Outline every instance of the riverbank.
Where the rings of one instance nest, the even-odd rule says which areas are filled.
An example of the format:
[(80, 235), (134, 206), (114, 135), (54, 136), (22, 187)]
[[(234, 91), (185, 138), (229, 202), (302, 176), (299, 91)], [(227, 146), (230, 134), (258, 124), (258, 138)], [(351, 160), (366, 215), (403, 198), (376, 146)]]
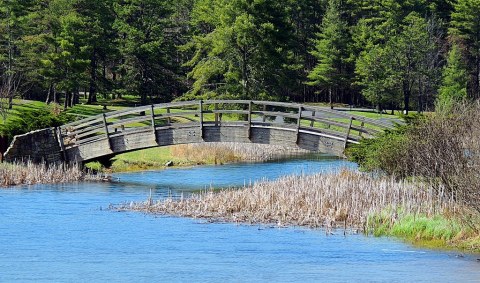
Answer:
[(375, 178), (369, 175), (350, 171), (342, 171), (337, 173), (319, 174), (308, 176), (287, 176), (274, 181), (264, 181), (238, 189), (229, 189), (218, 191), (206, 191), (188, 196), (177, 196), (158, 201), (149, 200), (141, 203), (130, 203), (114, 208), (123, 211), (135, 211), (147, 213), (206, 219), (212, 221), (289, 226), (321, 227), (329, 230), (339, 228), (345, 229), (349, 228), (378, 236), (386, 235), (399, 237), (425, 246), (450, 247), (480, 251), (476, 233), (460, 221), (461, 209), (448, 195), (440, 199), (427, 184), (408, 182), (399, 182), (389, 177)]
[(87, 173), (83, 171), (77, 166), (70, 166), (66, 167), (53, 165), (48, 167), (44, 164), (35, 164), (28, 161), (26, 164), (18, 163), (13, 164), (9, 163), (0, 163), (0, 187), (4, 187), (20, 185), (48, 184), (53, 183), (61, 183), (87, 181), (101, 181), (106, 178), (104, 175)]
[(117, 155), (112, 160), (111, 167), (105, 168), (98, 162), (91, 162), (86, 164), (87, 168), (97, 171), (118, 172), (124, 172), (161, 169), (168, 167), (186, 167), (198, 165), (219, 165), (240, 162), (265, 162), (294, 155), (301, 155), (310, 154), (310, 152), (305, 150), (272, 145), (256, 144), (226, 143), (201, 143), (199, 144), (190, 144), (151, 148)]

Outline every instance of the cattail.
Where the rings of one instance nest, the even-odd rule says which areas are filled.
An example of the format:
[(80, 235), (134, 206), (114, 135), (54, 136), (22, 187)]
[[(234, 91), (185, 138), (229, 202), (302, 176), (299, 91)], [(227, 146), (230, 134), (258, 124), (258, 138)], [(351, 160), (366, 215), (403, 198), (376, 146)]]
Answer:
[(346, 229), (347, 225), (353, 228), (368, 228), (368, 217), (373, 214), (388, 213), (392, 223), (397, 217), (397, 207), (405, 214), (427, 214), (433, 211), (451, 210), (456, 204), (448, 197), (442, 198), (438, 196), (434, 196), (435, 192), (429, 189), (428, 184), (417, 182), (398, 182), (392, 177), (376, 177), (356, 172), (342, 171), (335, 173), (324, 173), (308, 176), (286, 176), (274, 181), (268, 181), (264, 180), (240, 189), (229, 189), (192, 194), (188, 197), (176, 198), (172, 197), (155, 202), (149, 207), (138, 203), (133, 210), (130, 205), (124, 205), (116, 208), (120, 210), (128, 210), (145, 211), (153, 213), (236, 222), (274, 224), (307, 226), (312, 227), (325, 226), (330, 229), (335, 227), (337, 223)]

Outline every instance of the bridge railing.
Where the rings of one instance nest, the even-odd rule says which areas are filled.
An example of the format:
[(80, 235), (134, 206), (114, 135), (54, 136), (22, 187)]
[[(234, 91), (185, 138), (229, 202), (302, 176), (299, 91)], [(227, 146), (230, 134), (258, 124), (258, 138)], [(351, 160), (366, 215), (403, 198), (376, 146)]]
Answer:
[(64, 149), (102, 140), (108, 140), (114, 136), (151, 131), (154, 135), (159, 129), (186, 127), (199, 127), (202, 134), (205, 127), (219, 126), (232, 127), (245, 127), (250, 137), (251, 128), (279, 128), (297, 133), (297, 140), (300, 133), (309, 133), (343, 141), (347, 143), (358, 143), (359, 139), (371, 137), (387, 128), (392, 128), (391, 124), (377, 120), (333, 110), (323, 107), (305, 105), (301, 104), (265, 101), (235, 100), (208, 100), (206, 101), (195, 101), (177, 102), (157, 104), (132, 108), (101, 114), (64, 125), (59, 128), (61, 145)]

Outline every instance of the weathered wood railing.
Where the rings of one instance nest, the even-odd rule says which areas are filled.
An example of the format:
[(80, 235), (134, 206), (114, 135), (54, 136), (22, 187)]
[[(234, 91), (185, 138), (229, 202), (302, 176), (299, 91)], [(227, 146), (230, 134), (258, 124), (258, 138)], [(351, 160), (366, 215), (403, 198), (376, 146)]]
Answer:
[(290, 103), (263, 101), (237, 100), (208, 100), (202, 101), (174, 102), (137, 107), (103, 114), (81, 120), (59, 127), (59, 135), (62, 151), (75, 147), (102, 140), (107, 140), (110, 144), (110, 138), (121, 135), (140, 133), (151, 131), (155, 137), (156, 131), (167, 128), (198, 127), (202, 139), (205, 128), (215, 126), (245, 127), (249, 138), (252, 128), (273, 128), (296, 133), (297, 141), (300, 133), (306, 133), (320, 136), (344, 142), (344, 148), (349, 143), (358, 143), (361, 138), (370, 137), (387, 128), (392, 128), (392, 124), (321, 107)]

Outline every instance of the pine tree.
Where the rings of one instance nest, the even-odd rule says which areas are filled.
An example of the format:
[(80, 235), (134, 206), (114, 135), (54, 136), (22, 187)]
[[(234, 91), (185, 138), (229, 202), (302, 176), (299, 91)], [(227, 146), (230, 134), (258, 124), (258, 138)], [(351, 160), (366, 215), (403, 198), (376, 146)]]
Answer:
[(116, 17), (114, 27), (119, 37), (117, 42), (121, 58), (120, 75), (123, 89), (128, 92), (140, 96), (142, 104), (146, 104), (149, 96), (151, 100), (155, 96), (164, 101), (171, 99), (171, 90), (177, 83), (177, 63), (174, 59), (176, 52), (175, 44), (172, 38), (172, 24), (171, 17), (173, 13), (173, 5), (172, 1), (154, 0), (128, 0), (124, 1), (117, 1), (115, 8)]
[(349, 48), (350, 42), (350, 36), (347, 24), (342, 18), (341, 1), (337, 0), (330, 0), (328, 8), (322, 22), (321, 28), (321, 32), (316, 35), (315, 46), (315, 50), (311, 52), (318, 60), (317, 64), (307, 77), (311, 80), (307, 84), (319, 86), (320, 88), (328, 90), (329, 96), (329, 102), (332, 108), (332, 92), (337, 93), (350, 84), (348, 78), (347, 70), (348, 70), (352, 61)]
[(439, 91), (439, 95), (437, 101), (437, 107), (440, 109), (449, 109), (453, 103), (461, 101), (467, 98), (467, 81), (468, 79), (466, 69), (466, 65), (462, 56), (462, 52), (458, 45), (454, 43), (451, 48), (448, 54), (447, 63), (443, 70), (443, 77), (442, 84)]
[(480, 0), (458, 0), (454, 5), (455, 10), (452, 15), (450, 34), (456, 36), (462, 40), (467, 52), (467, 57), (469, 78), (467, 88), (468, 95), (472, 98), (480, 98)]
[(189, 75), (194, 81), (192, 90), (187, 94), (186, 98), (200, 97), (224, 96), (248, 99), (265, 99), (270, 98), (285, 99), (289, 92), (289, 82), (295, 78), (296, 67), (293, 63), (292, 41), (293, 43), (292, 26), (288, 19), (289, 0), (275, 1), (270, 0), (260, 1), (235, 0), (231, 1), (213, 0), (200, 0), (195, 3), (192, 20), (198, 32), (186, 46), (194, 49), (194, 55), (187, 65), (193, 68)]

